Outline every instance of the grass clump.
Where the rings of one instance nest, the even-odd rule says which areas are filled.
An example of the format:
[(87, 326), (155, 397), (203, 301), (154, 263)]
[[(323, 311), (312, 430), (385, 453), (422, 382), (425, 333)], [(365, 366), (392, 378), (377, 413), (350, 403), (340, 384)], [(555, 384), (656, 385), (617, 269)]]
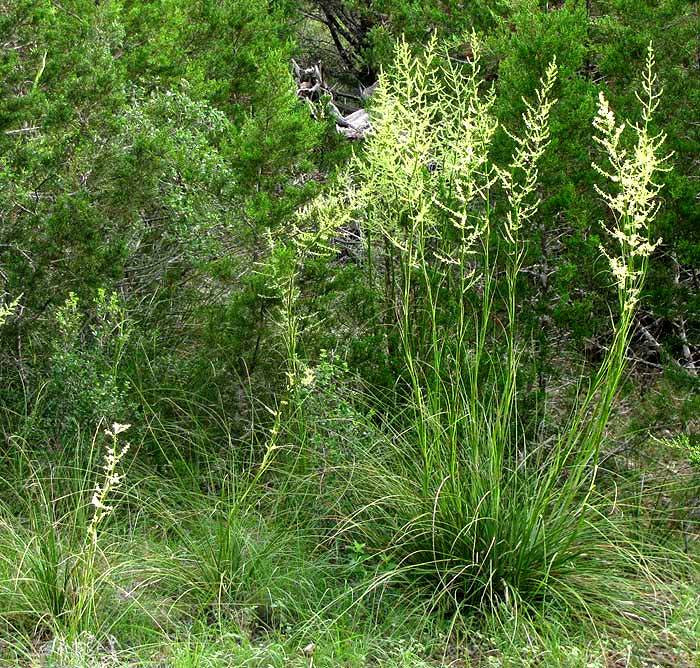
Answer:
[[(527, 242), (526, 232), (538, 208), (538, 162), (547, 147), (557, 68), (551, 62), (531, 103), (526, 101), (521, 134), (504, 129), (513, 142), (512, 160), (505, 166), (496, 165), (489, 154), (498, 126), (490, 112), (494, 97), (481, 80), (478, 39), (472, 37), (472, 59), (465, 66), (431, 44), (424, 55), (414, 58), (405, 44), (398, 47), (395, 72), (382, 78), (375, 104), (375, 126), (363, 153), (351, 164), (349, 182), (338, 196), (364, 228), (369, 280), (382, 281), (387, 331), (399, 340), (404, 367), (396, 392), (401, 418), (385, 417), (383, 442), (358, 443), (347, 485), (351, 509), (340, 529), (391, 564), (375, 581), (422, 582), (431, 608), (486, 611), (536, 611), (551, 606), (580, 618), (613, 623), (638, 616), (635, 592), (626, 583), (642, 579), (650, 589), (649, 572), (623, 527), (610, 512), (613, 502), (597, 492), (601, 448), (626, 365), (626, 353), (650, 255), (658, 242), (652, 241), (651, 227), (658, 205), (657, 173), (664, 169), (663, 139), (649, 130), (659, 97), (650, 48), (641, 96), (642, 122), (630, 127), (632, 149), (624, 149), (627, 124), (618, 124), (602, 93), (594, 127), (609, 167), (597, 167), (610, 186), (597, 188), (613, 214), (606, 228), (613, 247), (604, 246), (619, 299), (612, 341), (594, 378), (581, 384), (566, 424), (552, 438), (538, 440), (525, 431), (520, 367), (526, 363), (518, 290)], [(407, 595), (420, 591), (407, 584)], [(329, 218), (319, 216), (321, 230)]]

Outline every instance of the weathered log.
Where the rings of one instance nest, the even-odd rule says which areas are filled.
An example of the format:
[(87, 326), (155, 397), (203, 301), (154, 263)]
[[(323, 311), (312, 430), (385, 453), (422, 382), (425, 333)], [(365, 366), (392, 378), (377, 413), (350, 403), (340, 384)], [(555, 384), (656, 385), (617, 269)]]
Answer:
[(327, 107), (336, 122), (336, 130), (349, 139), (363, 139), (371, 129), (371, 123), (369, 114), (364, 108), (354, 109), (349, 113), (344, 114), (340, 111), (334, 100), (335, 96), (355, 100), (360, 103), (370, 97), (376, 88), (376, 83), (367, 87), (360, 87), (359, 95), (335, 91), (326, 84), (323, 78), (323, 72), (320, 62), (308, 67), (302, 67), (293, 59), (292, 65), (297, 86), (297, 97), (311, 106), (313, 118), (317, 117), (313, 103), (318, 102), (323, 96), (327, 96), (329, 100)]

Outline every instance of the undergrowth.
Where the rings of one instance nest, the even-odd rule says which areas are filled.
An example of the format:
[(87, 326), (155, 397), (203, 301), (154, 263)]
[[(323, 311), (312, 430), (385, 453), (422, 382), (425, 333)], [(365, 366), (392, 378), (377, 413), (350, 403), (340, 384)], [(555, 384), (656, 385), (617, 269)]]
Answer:
[[(73, 297), (54, 314), (59, 334), (51, 350), (51, 379), (43, 392), (24, 400), (24, 412), (5, 410), (0, 508), (0, 664), (35, 666), (422, 666), (445, 665), (506, 666), (689, 665), (698, 659), (698, 568), (692, 493), (698, 486), (696, 443), (685, 436), (650, 441), (659, 454), (682, 462), (672, 477), (634, 461), (627, 472), (611, 443), (619, 426), (614, 410), (627, 372), (627, 353), (655, 239), (652, 226), (660, 205), (658, 173), (667, 169), (662, 137), (651, 130), (660, 95), (651, 47), (638, 98), (642, 111), (638, 123), (619, 122), (602, 94), (593, 124), (599, 195), (609, 208), (601, 250), (610, 270), (610, 288), (617, 296), (609, 345), (595, 370), (576, 379), (568, 398), (531, 399), (522, 374), (531, 360), (519, 289), (530, 229), (539, 204), (538, 164), (547, 149), (558, 72), (553, 60), (525, 108), (520, 130), (500, 127), (493, 114), (494, 94), (481, 76), (479, 39), (472, 35), (470, 62), (464, 63), (432, 41), (420, 57), (399, 43), (394, 70), (383, 74), (373, 104), (373, 131), (334, 186), (297, 213), (294, 230), (268, 235), (269, 255), (255, 267), (278, 330), (282, 385), (271, 403), (251, 401), (249, 428), (242, 434), (224, 399), (209, 403), (188, 388), (143, 386), (151, 368), (123, 377), (130, 323), (116, 296), (98, 295), (96, 324), (85, 333)], [(336, 240), (350, 228), (357, 230), (362, 268), (385, 351), (398, 367), (394, 388), (375, 389), (359, 378), (335, 350), (312, 357), (307, 340), (315, 316), (299, 308), (306, 274), (313, 262), (334, 257)], [(561, 424), (532, 430), (551, 399), (568, 405)], [(511, 140), (513, 154), (506, 165), (493, 161), (493, 144), (500, 132)], [(91, 435), (82, 426), (102, 411), (127, 414), (105, 415)], [(0, 326), (18, 307), (0, 306)], [(40, 440), (58, 433), (57, 446)]]

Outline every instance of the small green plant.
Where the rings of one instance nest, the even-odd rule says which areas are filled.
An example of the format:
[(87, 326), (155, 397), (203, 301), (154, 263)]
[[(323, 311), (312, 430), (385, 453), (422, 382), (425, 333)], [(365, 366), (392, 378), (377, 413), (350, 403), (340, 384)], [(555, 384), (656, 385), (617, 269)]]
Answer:
[(700, 469), (700, 439), (687, 434), (680, 434), (666, 439), (659, 439), (659, 443), (682, 454), (682, 456), (687, 457), (688, 461), (695, 467)]
[(234, 624), (251, 634), (277, 629), (286, 623), (318, 597), (317, 580), (322, 574), (320, 564), (306, 563), (305, 550), (289, 531), (283, 532), (269, 526), (255, 511), (253, 507), (239, 506), (234, 498), (221, 497), (217, 500), (209, 498), (200, 499), (211, 505), (201, 507), (196, 527), (163, 509), (163, 517), (178, 547), (165, 558), (156, 559), (152, 567), (154, 576), (168, 584), (182, 601), (180, 605), (196, 618), (203, 617), (219, 624)]
[(221, 503), (207, 513), (206, 521), (197, 528), (190, 527), (173, 517), (172, 531), (177, 536), (181, 549), (167, 564), (164, 574), (165, 578), (178, 584), (178, 589), (189, 594), (197, 608), (218, 619), (234, 615), (256, 604), (258, 596), (258, 572), (265, 569), (265, 558), (260, 544), (253, 539), (253, 531), (246, 523), (244, 513), (233, 505), (227, 507)]
[(56, 310), (55, 317), (57, 332), (53, 339), (50, 360), (50, 379), (46, 392), (44, 413), (57, 438), (67, 443), (75, 433), (97, 422), (105, 415), (127, 414), (133, 410), (129, 394), (130, 384), (122, 369), (133, 327), (122, 302), (116, 293), (108, 294), (101, 288), (89, 308), (90, 313), (86, 316), (76, 295), (71, 293), (63, 305)]

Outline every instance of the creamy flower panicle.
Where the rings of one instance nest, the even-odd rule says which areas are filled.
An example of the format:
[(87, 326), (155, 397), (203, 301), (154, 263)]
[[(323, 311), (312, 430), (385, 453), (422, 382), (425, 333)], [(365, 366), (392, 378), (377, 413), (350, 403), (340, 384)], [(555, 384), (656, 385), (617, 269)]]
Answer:
[(89, 529), (89, 534), (93, 543), (97, 538), (97, 527), (114, 508), (106, 502), (109, 496), (123, 481), (123, 475), (116, 472), (118, 466), (130, 449), (130, 444), (126, 443), (120, 447), (118, 440), (118, 436), (130, 428), (131, 424), (123, 424), (115, 422), (111, 428), (104, 431), (105, 435), (112, 440), (106, 448), (104, 462), (102, 466), (103, 476), (101, 483), (97, 483), (91, 500), (91, 504), (94, 510)]
[(632, 149), (626, 149), (623, 144), (623, 137), (627, 124), (618, 122), (603, 92), (599, 93), (598, 110), (593, 124), (597, 134), (593, 138), (605, 151), (610, 165), (607, 169), (593, 162), (593, 168), (616, 187), (613, 192), (608, 192), (595, 184), (595, 189), (609, 207), (615, 220), (615, 228), (601, 221), (601, 225), (618, 244), (618, 251), (615, 255), (601, 245), (601, 250), (609, 262), (612, 274), (626, 310), (633, 309), (639, 299), (647, 260), (663, 240), (651, 241), (650, 226), (659, 209), (660, 203), (658, 197), (662, 186), (654, 180), (656, 173), (669, 170), (665, 165), (671, 155), (662, 156), (660, 150), (666, 138), (663, 133), (652, 134), (649, 127), (653, 114), (658, 106), (661, 91), (657, 91), (657, 78), (654, 72), (654, 60), (653, 50), (650, 45), (642, 89), (643, 97), (636, 95), (642, 105), (642, 124), (629, 125), (636, 132), (636, 141)]

